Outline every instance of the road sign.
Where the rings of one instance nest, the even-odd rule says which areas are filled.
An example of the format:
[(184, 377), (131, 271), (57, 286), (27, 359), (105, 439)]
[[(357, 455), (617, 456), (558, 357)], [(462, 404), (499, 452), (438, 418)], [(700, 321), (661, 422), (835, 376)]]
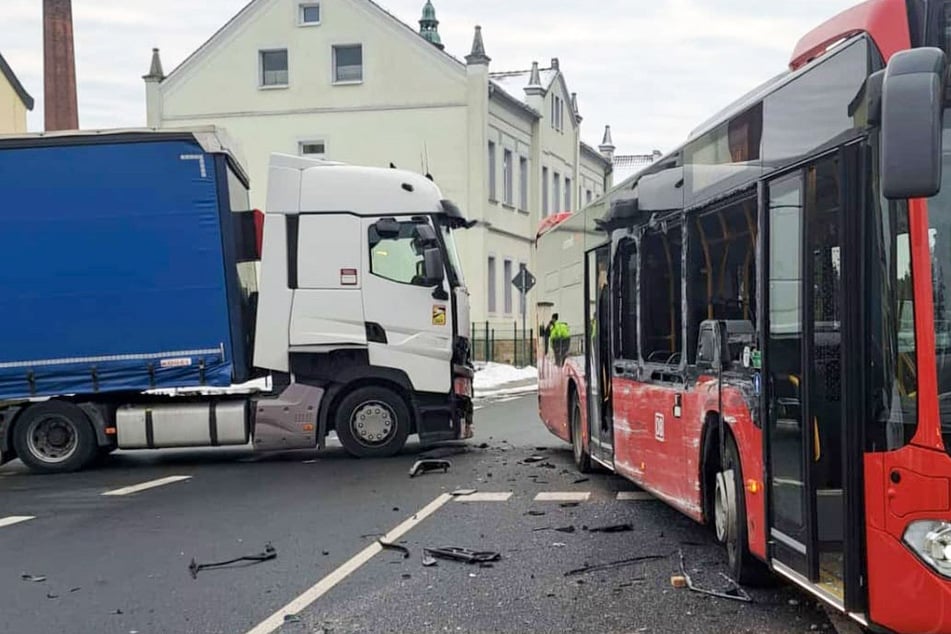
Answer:
[(524, 264), (522, 264), (519, 271), (511, 281), (512, 284), (522, 293), (528, 293), (533, 288), (536, 283), (536, 279), (527, 269)]

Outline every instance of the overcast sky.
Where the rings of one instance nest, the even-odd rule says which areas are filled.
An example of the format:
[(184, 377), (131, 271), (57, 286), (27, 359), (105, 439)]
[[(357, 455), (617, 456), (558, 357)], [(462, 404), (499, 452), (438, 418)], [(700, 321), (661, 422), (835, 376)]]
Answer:
[[(597, 146), (605, 124), (611, 124), (619, 153), (646, 153), (656, 148), (666, 152), (679, 145), (693, 127), (752, 87), (783, 70), (796, 41), (804, 32), (859, 0), (795, 0), (787, 3), (768, 0), (434, 0), (443, 40), (450, 53), (462, 58), (470, 48), (473, 26), (481, 23), (492, 71), (528, 69), (534, 59), (547, 66), (552, 57), (559, 57), (570, 90), (578, 93), (585, 141)], [(167, 73), (244, 6), (246, 0), (73, 0), (80, 124), (85, 128), (140, 126), (145, 122), (144, 88), (141, 76), (147, 72), (152, 46), (160, 47)], [(30, 131), (43, 128), (41, 0), (0, 0), (0, 50), (38, 104), (29, 118)], [(416, 26), (424, 0), (378, 0), (381, 5), (406, 22)]]

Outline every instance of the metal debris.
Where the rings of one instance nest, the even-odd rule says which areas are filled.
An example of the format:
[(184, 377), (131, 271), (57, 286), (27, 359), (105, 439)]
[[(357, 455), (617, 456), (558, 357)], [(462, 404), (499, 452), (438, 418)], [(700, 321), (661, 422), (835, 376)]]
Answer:
[(197, 578), (198, 573), (202, 570), (227, 567), (237, 563), (248, 562), (252, 564), (259, 563), (275, 559), (277, 555), (276, 549), (269, 543), (266, 543), (265, 549), (262, 553), (234, 558), (226, 561), (200, 564), (199, 565), (193, 557), (189, 565), (189, 570), (193, 579)]
[(410, 558), (410, 552), (408, 548), (399, 544), (386, 542), (381, 538), (376, 541), (383, 549), (396, 551), (402, 553), (404, 559)]
[(564, 576), (574, 576), (587, 573), (615, 569), (653, 560), (659, 560), (669, 558), (670, 554), (666, 555), (645, 555), (599, 564), (589, 565), (576, 569), (571, 570), (565, 573)]
[(422, 473), (426, 473), (432, 471), (442, 470), (446, 474), (451, 467), (451, 463), (447, 460), (421, 459), (414, 463), (409, 472), (409, 476), (412, 478)]
[(443, 559), (455, 561), (459, 561), (472, 564), (497, 561), (501, 560), (501, 554), (493, 551), (476, 551), (459, 547), (443, 547), (441, 548), (428, 548), (424, 549), (424, 554), (439, 559)]
[(702, 588), (694, 585), (690, 576), (686, 571), (683, 550), (679, 551), (681, 575), (684, 579), (689, 590), (699, 593), (720, 598), (744, 602), (752, 602), (752, 598), (746, 592), (739, 584), (724, 573), (718, 573), (731, 585), (725, 590), (721, 591)]
[(21, 574), (21, 579), (25, 581), (40, 583), (46, 581), (47, 577), (40, 575), (37, 576), (25, 573)]

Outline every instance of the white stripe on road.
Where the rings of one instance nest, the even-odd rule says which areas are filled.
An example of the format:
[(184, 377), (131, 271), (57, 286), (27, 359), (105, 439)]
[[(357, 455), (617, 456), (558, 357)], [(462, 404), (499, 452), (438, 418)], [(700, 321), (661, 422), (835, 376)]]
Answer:
[(170, 476), (134, 485), (113, 490), (102, 493), (103, 496), (124, 496), (165, 485), (190, 479), (193, 476), (187, 475), (178, 475), (176, 476)]
[(616, 498), (619, 501), (647, 501), (657, 499), (652, 495), (644, 491), (618, 491)]
[[(250, 630), (247, 634), (269, 634), (280, 628), (284, 623), (285, 616), (299, 613), (317, 600), (336, 585), (371, 559), (383, 549), (378, 542), (374, 542), (285, 606)], [(450, 494), (441, 494), (411, 517), (393, 529), (381, 538), (385, 542), (393, 543), (418, 524), (431, 515), (452, 498)]]
[(20, 523), (35, 519), (35, 516), (8, 516), (6, 517), (0, 518), (0, 528), (14, 525)]
[(456, 500), (460, 502), (503, 502), (508, 500), (514, 494), (511, 492), (477, 492), (467, 495), (460, 495), (455, 497)]
[(540, 492), (534, 497), (535, 501), (566, 502), (578, 502), (587, 501), (590, 496), (590, 492), (584, 491), (586, 492)]

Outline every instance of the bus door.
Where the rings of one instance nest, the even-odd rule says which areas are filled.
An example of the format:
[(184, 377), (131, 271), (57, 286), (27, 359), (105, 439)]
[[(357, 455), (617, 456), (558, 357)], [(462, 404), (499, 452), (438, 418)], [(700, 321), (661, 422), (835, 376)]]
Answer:
[(589, 450), (591, 457), (608, 466), (612, 465), (614, 452), (613, 441), (611, 342), (612, 323), (611, 316), (611, 295), (609, 281), (610, 243), (586, 253), (586, 280), (585, 284), (586, 306), (585, 322), (586, 326), (586, 376), (588, 412)]
[(842, 316), (844, 293), (842, 264), (846, 256), (842, 251), (844, 197), (840, 183), (840, 157), (837, 153), (770, 182), (767, 187), (764, 243), (765, 277), (764, 417), (769, 555), (773, 568), (837, 604), (844, 602), (844, 541), (846, 535), (843, 498), (843, 412), (849, 411), (843, 398), (842, 355)]

